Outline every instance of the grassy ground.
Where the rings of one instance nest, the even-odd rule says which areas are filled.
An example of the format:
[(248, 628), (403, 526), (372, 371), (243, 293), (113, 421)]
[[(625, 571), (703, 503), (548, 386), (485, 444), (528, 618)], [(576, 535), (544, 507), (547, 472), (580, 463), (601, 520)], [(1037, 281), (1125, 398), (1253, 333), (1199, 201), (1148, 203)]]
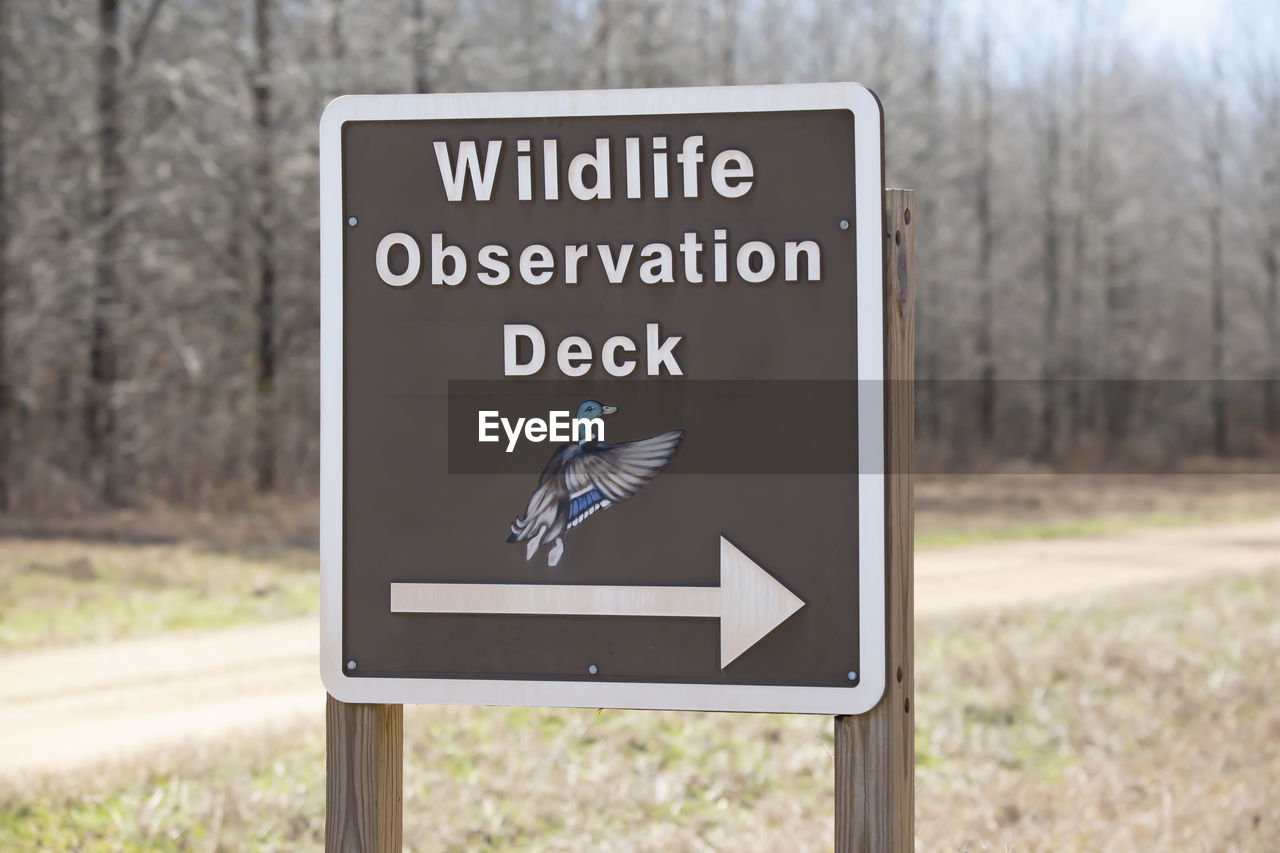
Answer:
[[(154, 511), (55, 521), (0, 518), (0, 653), (56, 643), (106, 640), (176, 628), (211, 628), (315, 612), (317, 603), (315, 507), (304, 503), (280, 503), (216, 517)], [(1097, 535), (1139, 528), (1231, 520), (1280, 513), (1280, 477), (1262, 475), (1118, 477), (1019, 474), (921, 478), (917, 485), (917, 547), (958, 547), (995, 541)]]
[(1129, 515), (1038, 521), (1008, 522), (997, 525), (944, 526), (917, 530), (915, 539), (916, 549), (954, 548), (999, 542), (1062, 539), (1110, 535), (1141, 529), (1186, 527), (1193, 525), (1228, 522), (1273, 517), (1280, 512), (1280, 507), (1242, 508), (1236, 510), (1192, 511), (1181, 513), (1140, 513)]
[[(920, 851), (1039, 850), (1273, 851), (1280, 848), (1280, 710), (1274, 698), (1280, 677), (1280, 566), (1264, 575), (1130, 593), (1084, 606), (1032, 609), (927, 622), (917, 629), (917, 832)], [(406, 850), (778, 851), (831, 848), (831, 723), (825, 718), (708, 714), (411, 708), (406, 715), (404, 811)], [(85, 778), (36, 784), (0, 793), (0, 849), (98, 850), (312, 850), (320, 847), (323, 822), (323, 739), (318, 726), (251, 743), (169, 756), (159, 766), (118, 768)]]
[(311, 613), (318, 608), (317, 559), (312, 551), (299, 549), (275, 550), (250, 555), (221, 552), (197, 543), (139, 545), (68, 540), (0, 539), (0, 652), (58, 643), (110, 639), (171, 629), (211, 627)]
[(1280, 515), (1280, 476), (1253, 474), (1215, 475), (1176, 474), (1160, 475), (1064, 475), (1029, 473), (922, 477), (916, 481), (916, 545), (922, 548), (955, 547), (1001, 541), (1062, 538), (1111, 534), (1141, 528), (1182, 526)]

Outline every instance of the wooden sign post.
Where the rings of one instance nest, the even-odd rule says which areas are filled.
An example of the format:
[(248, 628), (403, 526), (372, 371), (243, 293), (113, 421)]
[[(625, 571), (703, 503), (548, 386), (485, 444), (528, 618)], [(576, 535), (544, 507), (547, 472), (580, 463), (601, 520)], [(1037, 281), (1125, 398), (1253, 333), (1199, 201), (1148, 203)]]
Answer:
[(403, 705), (358, 704), (344, 703), (328, 695), (326, 713), (326, 802), (325, 849), (334, 853), (391, 853), (402, 850), (402, 812)]
[(886, 368), (887, 455), (886, 612), (888, 677), (883, 698), (868, 714), (835, 717), (835, 850), (839, 853), (897, 853), (914, 849), (914, 730), (913, 715), (914, 639), (913, 555), (914, 543), (914, 302), (915, 296), (913, 191), (893, 188), (886, 191), (886, 228), (884, 301)]

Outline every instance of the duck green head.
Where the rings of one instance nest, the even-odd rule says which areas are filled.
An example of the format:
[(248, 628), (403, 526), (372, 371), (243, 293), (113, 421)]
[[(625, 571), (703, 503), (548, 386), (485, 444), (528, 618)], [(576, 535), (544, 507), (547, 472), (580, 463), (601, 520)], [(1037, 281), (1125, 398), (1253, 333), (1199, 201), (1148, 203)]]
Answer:
[[(588, 428), (588, 424), (580, 422), (599, 420), (605, 415), (609, 415), (617, 412), (617, 407), (600, 403), (594, 400), (587, 400), (580, 403), (575, 412), (574, 441), (585, 441), (592, 437), (592, 433), (597, 431)], [(598, 434), (604, 433), (602, 427)]]

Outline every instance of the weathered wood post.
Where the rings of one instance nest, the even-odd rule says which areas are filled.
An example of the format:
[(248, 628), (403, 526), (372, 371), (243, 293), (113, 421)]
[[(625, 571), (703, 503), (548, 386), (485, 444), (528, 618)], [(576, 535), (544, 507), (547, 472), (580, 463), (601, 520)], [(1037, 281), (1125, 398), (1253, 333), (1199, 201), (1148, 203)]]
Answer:
[(913, 697), (914, 641), (913, 565), (914, 512), (912, 479), (914, 472), (914, 266), (913, 191), (900, 189), (886, 190), (885, 278), (884, 283), (886, 406), (886, 608), (888, 672), (885, 693), (878, 705), (865, 715), (835, 717), (835, 850), (839, 853), (895, 853), (914, 849), (914, 748)]
[(327, 757), (326, 762), (327, 793), (326, 798), (325, 847), (327, 853), (399, 853), (402, 847), (402, 796), (403, 706), (388, 704), (349, 704), (328, 696), (326, 714)]

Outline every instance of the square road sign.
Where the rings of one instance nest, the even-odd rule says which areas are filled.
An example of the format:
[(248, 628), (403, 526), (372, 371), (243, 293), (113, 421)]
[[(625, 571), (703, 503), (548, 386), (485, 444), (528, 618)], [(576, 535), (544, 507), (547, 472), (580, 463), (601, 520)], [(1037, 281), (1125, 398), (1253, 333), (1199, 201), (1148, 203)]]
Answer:
[(874, 95), (856, 84), (769, 87), (342, 97), (328, 106), (320, 124), (322, 273), (321, 670), (328, 692), (346, 702), (530, 705), (851, 714), (876, 704), (885, 683), (885, 563), (882, 116)]

